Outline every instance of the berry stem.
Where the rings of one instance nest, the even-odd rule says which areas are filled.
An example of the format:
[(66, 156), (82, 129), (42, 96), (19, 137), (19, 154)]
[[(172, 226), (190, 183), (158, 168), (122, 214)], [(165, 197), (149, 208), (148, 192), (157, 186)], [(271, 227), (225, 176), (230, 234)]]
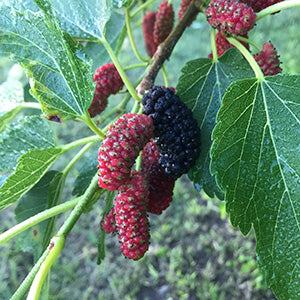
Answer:
[(257, 51), (261, 51), (260, 47), (255, 43), (251, 40), (244, 37), (238, 36), (236, 36), (236, 40), (237, 39), (241, 41), (249, 44), (255, 47)]
[(66, 177), (69, 172), (80, 158), (95, 144), (95, 142), (91, 142), (87, 144), (73, 157), (73, 158), (64, 169), (62, 172), (64, 177)]
[(98, 186), (98, 174), (95, 174), (89, 186), (82, 197), (80, 199), (75, 207), (67, 219), (59, 230), (57, 234), (57, 236), (61, 236), (61, 235), (66, 237), (69, 233), (81, 215), (85, 207), (94, 194), (100, 189)]
[(148, 63), (140, 63), (138, 64), (133, 64), (128, 66), (124, 68), (124, 71), (127, 71), (132, 69), (139, 68), (147, 67), (148, 65)]
[(135, 102), (133, 107), (131, 111), (131, 113), (137, 113), (140, 107), (139, 102)]
[(78, 202), (80, 198), (79, 196), (78, 198), (66, 202), (43, 211), (37, 214), (18, 224), (8, 230), (4, 232), (0, 235), (0, 244), (2, 244), (29, 228), (45, 220), (64, 212), (71, 209), (75, 207)]
[(64, 152), (66, 152), (75, 148), (82, 145), (92, 142), (96, 142), (102, 139), (97, 135), (93, 135), (95, 136), (92, 136), (80, 139), (76, 141), (69, 143), (70, 144), (61, 145), (60, 148), (62, 148)]
[(48, 248), (42, 255), (28, 274), (19, 287), (10, 299), (11, 300), (18, 300), (23, 299), (33, 281), (43, 262), (44, 262), (50, 251)]
[(63, 236), (55, 236), (51, 241), (50, 243), (51, 247), (50, 251), (41, 266), (33, 281), (27, 297), (27, 300), (38, 300), (45, 279), (51, 267), (60, 253), (64, 247), (65, 243), (65, 237)]
[(143, 10), (148, 6), (157, 0), (149, 0), (147, 1), (138, 7), (131, 15), (131, 19), (133, 19), (139, 12)]
[(264, 17), (265, 17), (271, 14), (279, 11), (283, 9), (299, 6), (300, 6), (300, 0), (287, 0), (289, 1), (285, 1), (278, 3), (277, 3), (266, 8), (257, 13), (257, 16), (256, 21), (258, 21)]
[(211, 44), (213, 56), (213, 61), (217, 61), (218, 60), (218, 56), (216, 42), (216, 37), (215, 39), (216, 32), (215, 34), (215, 29), (212, 28), (211, 33)]
[(164, 66), (164, 64), (161, 69), (162, 71), (163, 76), (165, 85), (167, 87), (169, 87), (169, 82), (166, 70)]
[(91, 130), (95, 132), (99, 137), (104, 138), (105, 138), (105, 134), (101, 131), (101, 129), (97, 127), (97, 126), (91, 118), (87, 110), (85, 114), (83, 118), (82, 116), (82, 120), (89, 126)]
[(106, 38), (103, 38), (101, 41), (102, 45), (103, 44), (111, 58), (123, 81), (132, 97), (137, 101), (140, 102), (141, 100), (141, 99), (137, 94), (133, 86), (125, 73), (125, 72), (117, 57), (114, 52)]
[(138, 59), (143, 62), (147, 62), (150, 60), (142, 57), (137, 49), (132, 33), (132, 30), (130, 22), (131, 22), (130, 13), (130, 8), (128, 7), (127, 6), (126, 11), (125, 20), (127, 29), (127, 33), (130, 41), (130, 43), (135, 54)]
[[(55, 244), (50, 243), (51, 249), (47, 248), (36, 264), (32, 270), (27, 276), (19, 288), (15, 293), (11, 299), (17, 300), (22, 298), (26, 293), (32, 281), (33, 282), (30, 294), (31, 294), (31, 298), (28, 297), (27, 299), (37, 299), (38, 295), (39, 295), (38, 291), (42, 286), (44, 280), (50, 268), (59, 254), (63, 248), (64, 243), (65, 239), (75, 224), (82, 213), (85, 207), (96, 192), (99, 191), (98, 182), (98, 175), (96, 174), (92, 180), (89, 186), (85, 192), (83, 196), (79, 197), (76, 205), (72, 212), (59, 230), (56, 236), (52, 240)], [(41, 272), (39, 271), (41, 268)]]
[(116, 113), (119, 112), (122, 114), (125, 113), (125, 109), (119, 104), (119, 105), (110, 110), (108, 113), (102, 116), (100, 116), (99, 122), (102, 123)]
[[(126, 107), (131, 98), (131, 95), (129, 94), (127, 94), (119, 104), (109, 112), (105, 115), (102, 118), (100, 115), (100, 123), (102, 123), (107, 119), (113, 115), (115, 113), (119, 111), (120, 111), (122, 115), (126, 110)], [(136, 88), (139, 83), (140, 83), (144, 76), (146, 72), (146, 69), (144, 72), (138, 79), (134, 84), (134, 88)], [(104, 128), (103, 130), (105, 132), (106, 132)]]
[(238, 49), (246, 59), (250, 65), (254, 72), (256, 77), (259, 81), (264, 81), (264, 76), (259, 66), (251, 54), (239, 41), (234, 38), (230, 37), (227, 37), (228, 42), (230, 43)]
[(136, 169), (135, 167), (136, 171), (139, 171), (141, 169), (142, 157), (142, 151), (140, 151), (139, 155), (136, 160)]

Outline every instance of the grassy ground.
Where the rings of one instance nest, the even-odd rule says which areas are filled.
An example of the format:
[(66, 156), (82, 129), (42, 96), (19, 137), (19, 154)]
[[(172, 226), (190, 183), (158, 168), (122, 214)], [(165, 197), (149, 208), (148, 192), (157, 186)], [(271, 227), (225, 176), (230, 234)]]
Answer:
[[(97, 255), (97, 243), (99, 223), (103, 206), (103, 200), (99, 201), (91, 212), (82, 216), (67, 240), (66, 246), (51, 271), (50, 299), (56, 300), (71, 299), (99, 299), (103, 300), (124, 299), (181, 299), (199, 299), (203, 300), (226, 299), (260, 300), (275, 299), (271, 291), (267, 289), (263, 277), (257, 267), (255, 256), (255, 241), (253, 233), (244, 238), (240, 232), (232, 227), (224, 213), (224, 204), (216, 199), (208, 199), (194, 190), (186, 176), (177, 181), (171, 206), (160, 216), (151, 215), (151, 243), (148, 253), (141, 261), (135, 262), (125, 259), (120, 252), (116, 236), (108, 235), (106, 241), (107, 249), (106, 258), (100, 266), (96, 265)], [(259, 44), (271, 40), (280, 53), (284, 71), (293, 73), (300, 72), (299, 58), (295, 54), (300, 53), (299, 16), (299, 9), (290, 9), (277, 15), (268, 17), (259, 23), (250, 37)], [(206, 57), (210, 51), (210, 32), (203, 16), (199, 16), (196, 22), (188, 29), (175, 49), (172, 58), (166, 65), (171, 85), (176, 85), (180, 70), (187, 61), (199, 57)], [(0, 299), (9, 299), (31, 267), (33, 258), (31, 254), (19, 250), (14, 239), (0, 247)], [(70, 142), (79, 136), (91, 135), (89, 131), (82, 130), (78, 123), (71, 122), (63, 125), (53, 125), (59, 132), (59, 139), (64, 143)], [(8, 228), (15, 223), (13, 206), (0, 213), (0, 231)], [(125, 48), (121, 58), (124, 64), (135, 62), (126, 40)], [(63, 198), (68, 200), (76, 172), (75, 168), (68, 179)], [(1, 74), (0, 81), (4, 80), (10, 66), (6, 61), (0, 61)], [(75, 152), (70, 152), (56, 164), (55, 168), (61, 169), (67, 160), (71, 159)], [(137, 40), (141, 39), (141, 31), (135, 30)], [(129, 72), (130, 78), (135, 79), (135, 72)], [(59, 217), (59, 225), (63, 222), (65, 215)], [(161, 75), (156, 83), (163, 84)], [(284, 34), (279, 34), (283, 27), (285, 30)], [(139, 44), (139, 48), (142, 52), (143, 44)]]
[[(110, 234), (106, 239), (106, 258), (100, 266), (96, 265), (97, 253), (97, 237), (99, 223), (103, 206), (103, 200), (99, 201), (92, 212), (83, 215), (68, 238), (66, 246), (51, 272), (50, 299), (56, 300), (71, 299), (205, 299), (275, 299), (271, 291), (267, 289), (262, 276), (257, 268), (254, 251), (255, 245), (254, 239), (252, 234), (245, 239), (238, 230), (233, 229), (224, 214), (222, 202), (214, 199), (207, 199), (195, 191), (185, 176), (177, 182), (173, 201), (170, 207), (160, 216), (150, 215), (151, 231), (151, 243), (148, 253), (141, 261), (135, 262), (124, 258), (120, 252), (116, 236)], [(1, 248), (0, 263), (1, 268), (0, 299), (8, 299), (12, 291), (17, 288), (19, 282), (26, 273), (33, 259), (30, 254), (10, 250), (15, 248), (14, 243)]]

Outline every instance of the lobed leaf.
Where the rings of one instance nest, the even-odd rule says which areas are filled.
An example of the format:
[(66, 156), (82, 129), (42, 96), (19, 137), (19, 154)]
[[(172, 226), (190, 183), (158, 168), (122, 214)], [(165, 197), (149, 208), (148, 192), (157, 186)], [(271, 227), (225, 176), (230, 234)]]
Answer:
[(255, 231), (257, 243), (257, 256), (261, 269), (265, 272), (267, 281), (279, 299), (300, 299), (300, 293), (300, 163), (300, 75), (289, 75), (285, 74), (267, 78), (261, 82), (256, 79), (242, 80), (233, 83), (228, 89), (224, 97), (221, 108), (217, 116), (217, 125), (213, 133), (213, 144), (211, 152), (211, 170), (216, 176), (217, 182), (225, 192), (226, 208), (233, 226), (238, 226), (243, 234), (247, 234), (253, 225)]
[(211, 135), (216, 123), (215, 121), (217, 113), (221, 105), (222, 98), (225, 93), (228, 86), (233, 82), (239, 79), (253, 77), (253, 72), (247, 62), (239, 52), (235, 49), (229, 49), (218, 61), (214, 62), (210, 59), (206, 58), (202, 58), (190, 61), (186, 65), (181, 71), (182, 72), (176, 90), (181, 99), (193, 112), (193, 114), (199, 125), (201, 130), (201, 152), (195, 166), (190, 170), (189, 175), (195, 186), (200, 191), (202, 187), (206, 193), (211, 197), (218, 196), (218, 198), (223, 199), (223, 194), (218, 187), (214, 178), (209, 171), (210, 157), (210, 150), (212, 142)]
[(54, 137), (53, 132), (49, 125), (49, 122), (40, 118), (39, 116), (29, 116), (31, 117), (26, 117), (15, 124), (13, 124), (4, 131), (0, 138), (0, 171), (12, 171), (16, 167), (18, 158), (30, 149), (38, 148), (41, 149), (45, 148), (54, 147)]
[(5, 0), (0, 5), (0, 29), (2, 33), (0, 36), (0, 55), (9, 56), (20, 64), (26, 69), (28, 77), (32, 78), (32, 87), (31, 92), (34, 96), (42, 105), (42, 109), (46, 115), (59, 115), (61, 119), (69, 119), (84, 115), (92, 100), (93, 94), (92, 74), (90, 66), (82, 54), (78, 50), (72, 39), (66, 34), (61, 31), (59, 19), (56, 16), (49, 1), (45, 0), (35, 0), (41, 10), (34, 12), (25, 8), (20, 1), (14, 0)]

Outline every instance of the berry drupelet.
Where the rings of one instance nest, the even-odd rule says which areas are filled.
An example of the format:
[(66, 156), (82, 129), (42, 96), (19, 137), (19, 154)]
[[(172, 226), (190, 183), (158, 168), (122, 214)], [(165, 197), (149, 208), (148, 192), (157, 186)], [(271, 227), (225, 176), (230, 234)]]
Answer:
[(149, 185), (149, 202), (147, 208), (147, 212), (159, 215), (167, 208), (172, 200), (173, 193), (173, 189), (175, 184), (175, 179), (167, 175), (162, 167), (158, 164), (159, 158), (159, 152), (155, 144), (153, 138), (144, 148), (142, 152), (142, 157), (141, 170), (148, 181)]
[(148, 194), (149, 194), (147, 182), (142, 173), (133, 170), (131, 176), (130, 180), (119, 188), (119, 192), (116, 198), (115, 207), (115, 217), (119, 240), (120, 244), (120, 248), (124, 255), (130, 259), (137, 260), (143, 257), (149, 246), (150, 233), (149, 232), (149, 223), (146, 210), (148, 202)]
[(153, 122), (151, 118), (145, 115), (128, 113), (119, 118), (110, 128), (107, 135), (99, 149), (98, 156), (99, 179), (98, 182), (100, 187), (112, 191), (117, 189), (129, 179), (131, 168), (135, 161), (139, 153), (151, 138), (153, 134)]
[(240, 35), (244, 35), (253, 28), (256, 20), (256, 15), (253, 11), (253, 9), (246, 4), (241, 2), (237, 0), (212, 0), (207, 8), (205, 12), (208, 21), (211, 26), (221, 32)]
[(254, 58), (259, 65), (265, 76), (272, 76), (277, 74), (281, 72), (282, 70), (280, 66), (279, 55), (278, 57), (277, 52), (272, 43), (264, 43), (262, 49), (263, 50), (259, 52), (254, 55)]
[(154, 28), (157, 12), (149, 12), (143, 17), (142, 26), (143, 34), (145, 42), (145, 46), (147, 53), (149, 57), (153, 57), (153, 56), (157, 49), (157, 45), (154, 41), (154, 36), (153, 34)]
[(94, 83), (96, 80), (96, 86), (94, 94), (93, 100), (88, 110), (91, 117), (94, 117), (102, 112), (106, 108), (107, 104), (107, 99), (110, 95), (115, 94), (124, 86), (124, 84), (114, 64), (112, 63), (106, 63), (106, 64), (97, 69), (94, 75), (93, 79)]
[(156, 17), (154, 26), (153, 33), (154, 42), (157, 46), (165, 40), (171, 31), (174, 23), (174, 13), (172, 5), (168, 5), (168, 1), (165, 1), (160, 4)]

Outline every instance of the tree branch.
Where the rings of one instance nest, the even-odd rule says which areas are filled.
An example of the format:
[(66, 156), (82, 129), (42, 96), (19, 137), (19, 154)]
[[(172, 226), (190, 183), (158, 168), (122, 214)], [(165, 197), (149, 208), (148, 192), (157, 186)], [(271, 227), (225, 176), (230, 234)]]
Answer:
[(169, 58), (176, 44), (182, 35), (185, 29), (191, 24), (191, 20), (194, 20), (199, 12), (201, 11), (203, 5), (202, 0), (193, 0), (191, 4), (188, 8), (178, 24), (174, 28), (164, 42), (159, 45), (155, 54), (154, 55), (154, 60), (145, 76), (141, 82), (138, 86), (136, 90), (137, 90), (138, 95), (143, 95), (145, 91), (150, 89), (154, 84), (155, 79), (159, 71), (163, 65), (165, 61)]

